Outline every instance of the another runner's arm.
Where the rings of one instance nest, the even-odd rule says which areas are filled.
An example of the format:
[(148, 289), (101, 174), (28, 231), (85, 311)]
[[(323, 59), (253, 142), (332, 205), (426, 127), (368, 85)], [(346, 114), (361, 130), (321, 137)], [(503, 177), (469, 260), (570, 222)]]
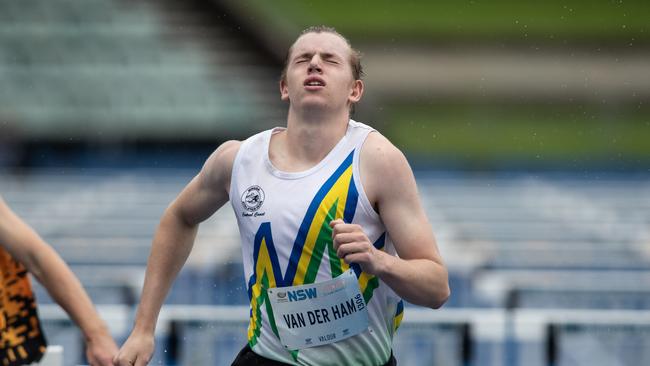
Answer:
[(412, 170), (403, 154), (383, 136), (378, 133), (371, 133), (364, 144), (360, 158), (362, 179), (370, 200), (376, 207), (399, 256), (381, 255), (377, 275), (400, 296), (408, 302), (433, 308), (438, 308), (446, 301), (450, 294), (447, 270), (439, 253), (433, 232), (420, 200)]
[(229, 200), (228, 193), (233, 162), (240, 145), (239, 141), (228, 141), (220, 146), (208, 159), (200, 172), (183, 190), (165, 211), (154, 236), (151, 252), (148, 260), (143, 289), (132, 334), (122, 348), (115, 361), (115, 365), (145, 365), (149, 360), (153, 351), (153, 339), (156, 322), (162, 305), (173, 281), (189, 255), (200, 223), (208, 218)]
[(90, 299), (75, 276), (57, 253), (30, 227), (15, 214), (11, 210), (0, 197), (0, 246), (6, 249), (12, 257), (23, 265), (47, 290), (51, 296), (69, 315), (82, 331), (87, 345), (87, 356), (90, 363), (97, 365), (108, 366), (117, 351), (117, 347), (110, 335), (108, 329), (95, 310)]

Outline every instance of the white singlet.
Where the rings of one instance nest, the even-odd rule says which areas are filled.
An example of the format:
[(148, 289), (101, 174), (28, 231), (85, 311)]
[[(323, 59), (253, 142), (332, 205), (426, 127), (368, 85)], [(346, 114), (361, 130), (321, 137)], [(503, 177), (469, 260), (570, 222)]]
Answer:
[[(244, 268), (251, 308), (248, 341), (253, 351), (264, 357), (295, 365), (361, 365), (368, 366), (383, 365), (390, 358), (393, 335), (403, 316), (403, 302), (381, 279), (363, 272), (356, 263), (349, 266), (337, 256), (332, 244), (330, 221), (341, 217), (346, 223), (359, 224), (375, 247), (395, 256), (395, 250), (383, 224), (364, 193), (359, 172), (359, 155), (363, 143), (373, 129), (366, 125), (350, 120), (346, 134), (323, 160), (314, 167), (302, 172), (283, 172), (274, 167), (269, 158), (268, 151), (272, 134), (282, 131), (282, 127), (264, 131), (249, 138), (242, 143), (234, 161), (231, 181), (230, 200), (237, 218), (241, 237)], [(274, 318), (267, 291), (271, 288), (319, 283), (339, 276), (350, 268), (354, 270), (368, 310), (369, 327), (366, 331), (334, 343), (297, 350), (288, 350), (280, 343), (276, 323), (284, 320)]]

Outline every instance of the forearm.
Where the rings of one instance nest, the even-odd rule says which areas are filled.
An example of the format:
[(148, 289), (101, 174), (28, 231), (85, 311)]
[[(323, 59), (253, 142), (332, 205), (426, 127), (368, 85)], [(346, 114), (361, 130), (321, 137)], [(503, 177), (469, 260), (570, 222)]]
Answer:
[(416, 259), (406, 260), (384, 253), (382, 270), (377, 275), (400, 296), (405, 300), (413, 304), (435, 308), (439, 308), (446, 301), (450, 294), (450, 290), (448, 284), (448, 276), (446, 268), (432, 260), (426, 259)]
[(32, 260), (28, 261), (28, 269), (46, 289), (50, 295), (69, 315), (74, 322), (78, 325), (87, 341), (91, 340), (99, 335), (109, 335), (108, 329), (97, 313), (90, 299), (77, 278), (74, 275), (69, 268), (52, 248), (43, 243), (41, 250), (33, 256)]
[(144, 284), (133, 330), (153, 334), (160, 310), (164, 301), (175, 278), (185, 262), (191, 250), (199, 225), (189, 225), (168, 208), (163, 217), (154, 238), (145, 276)]

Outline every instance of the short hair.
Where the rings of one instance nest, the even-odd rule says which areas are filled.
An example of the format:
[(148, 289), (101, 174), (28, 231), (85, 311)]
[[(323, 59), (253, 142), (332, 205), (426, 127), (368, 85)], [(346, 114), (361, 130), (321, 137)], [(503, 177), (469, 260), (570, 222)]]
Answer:
[[(364, 75), (363, 69), (361, 63), (362, 54), (358, 50), (354, 49), (348, 39), (338, 32), (335, 28), (327, 26), (321, 25), (319, 26), (310, 26), (302, 31), (296, 40), (302, 36), (309, 33), (330, 33), (338, 36), (344, 40), (351, 50), (350, 58), (349, 60), (351, 67), (354, 80), (361, 80)], [(293, 43), (287, 52), (283, 69), (281, 75), (281, 81), (286, 81), (287, 71), (289, 63), (289, 59), (293, 50)]]

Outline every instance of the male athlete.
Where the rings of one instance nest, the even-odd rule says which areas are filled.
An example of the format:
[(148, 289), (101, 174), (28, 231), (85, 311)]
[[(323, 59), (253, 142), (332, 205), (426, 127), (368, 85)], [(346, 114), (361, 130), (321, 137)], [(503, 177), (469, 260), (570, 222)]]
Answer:
[(287, 127), (265, 131), (242, 142), (230, 141), (223, 144), (209, 157), (202, 169), (165, 211), (154, 239), (134, 329), (115, 359), (115, 366), (146, 365), (154, 350), (154, 329), (161, 306), (173, 280), (190, 252), (199, 224), (230, 200), (238, 221), (241, 236), (244, 267), (251, 309), (247, 344), (232, 365), (395, 365), (391, 350), (392, 338), (402, 316), (403, 300), (434, 309), (440, 307), (450, 294), (446, 269), (438, 252), (434, 236), (420, 202), (413, 174), (403, 154), (385, 138), (367, 125), (350, 120), (350, 109), (361, 99), (364, 87), (359, 56), (346, 39), (330, 27), (314, 27), (306, 30), (290, 48), (280, 83), (281, 98), (289, 104)]

